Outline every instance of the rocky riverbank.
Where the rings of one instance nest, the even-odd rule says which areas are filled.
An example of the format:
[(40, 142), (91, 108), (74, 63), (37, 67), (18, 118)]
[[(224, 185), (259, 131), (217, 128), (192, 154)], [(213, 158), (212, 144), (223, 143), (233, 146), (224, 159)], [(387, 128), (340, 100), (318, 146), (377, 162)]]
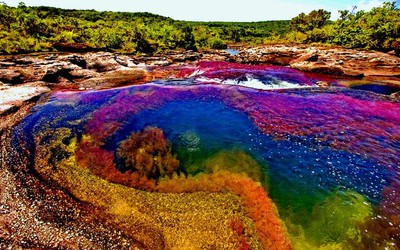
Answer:
[(390, 54), (372, 51), (355, 50), (340, 48), (322, 48), (303, 46), (295, 46), (276, 45), (240, 49), (238, 54), (232, 55), (225, 51), (219, 50), (209, 50), (200, 52), (186, 51), (170, 51), (152, 56), (133, 56), (104, 52), (72, 53), (4, 56), (0, 57), (0, 116), (14, 112), (24, 103), (54, 89), (80, 90), (89, 89), (101, 89), (133, 84), (139, 84), (166, 75), (158, 75), (158, 71), (152, 69), (173, 65), (177, 65), (185, 63), (195, 63), (199, 61), (229, 61), (241, 63), (282, 65), (307, 72), (321, 73), (351, 77), (400, 85), (400, 58)]
[(355, 77), (361, 78), (364, 77), (395, 77), (400, 83), (400, 58), (394, 55), (380, 52), (339, 48), (299, 46), (290, 46), (280, 45), (278, 46), (267, 46), (251, 48), (243, 50), (232, 58), (235, 62), (244, 63), (262, 63), (286, 66), (303, 71)]

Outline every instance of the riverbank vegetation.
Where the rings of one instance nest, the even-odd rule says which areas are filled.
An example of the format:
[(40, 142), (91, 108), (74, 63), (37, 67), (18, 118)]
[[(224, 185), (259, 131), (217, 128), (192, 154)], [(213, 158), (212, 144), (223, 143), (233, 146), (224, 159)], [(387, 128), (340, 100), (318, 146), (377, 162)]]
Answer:
[(93, 10), (67, 10), (50, 7), (30, 7), (22, 3), (14, 8), (0, 2), (0, 53), (5, 54), (48, 51), (72, 49), (103, 50), (118, 51), (126, 53), (153, 53), (171, 49), (186, 49), (195, 50), (205, 48), (223, 49), (232, 44), (258, 45), (268, 43), (315, 43), (327, 45), (338, 45), (351, 48), (363, 48), (400, 53), (400, 11), (394, 2), (388, 2), (379, 7), (375, 8), (368, 12), (363, 11), (347, 10), (340, 11), (340, 18), (335, 21), (329, 21), (331, 14), (324, 10), (316, 10), (306, 14), (302, 13), (291, 20), (255, 22), (191, 22), (174, 20), (170, 18), (148, 13), (106, 12), (101, 12)]

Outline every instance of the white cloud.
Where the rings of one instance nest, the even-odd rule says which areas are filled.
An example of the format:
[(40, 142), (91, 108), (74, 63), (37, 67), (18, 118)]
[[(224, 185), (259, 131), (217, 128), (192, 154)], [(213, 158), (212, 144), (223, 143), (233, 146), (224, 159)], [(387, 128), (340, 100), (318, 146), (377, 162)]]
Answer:
[(381, 5), (386, 1), (384, 0), (360, 0), (356, 5), (357, 7), (357, 11), (364, 10), (364, 11), (368, 11), (375, 7), (383, 6)]

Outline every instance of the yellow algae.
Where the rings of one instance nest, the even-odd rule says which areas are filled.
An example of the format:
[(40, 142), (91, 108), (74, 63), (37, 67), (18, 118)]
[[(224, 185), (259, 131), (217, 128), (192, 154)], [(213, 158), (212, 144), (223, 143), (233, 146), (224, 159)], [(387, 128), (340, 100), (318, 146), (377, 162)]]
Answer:
[[(117, 184), (111, 183), (91, 173), (89, 169), (80, 167), (76, 161), (74, 153), (76, 149), (76, 138), (69, 138), (71, 133), (68, 129), (59, 129), (53, 132), (50, 141), (37, 145), (35, 168), (43, 177), (55, 181), (66, 189), (79, 200), (88, 203), (105, 211), (104, 218), (111, 220), (117, 224), (125, 232), (152, 249), (235, 249), (239, 248), (237, 237), (230, 226), (232, 219), (240, 218), (244, 226), (244, 236), (251, 249), (262, 249), (253, 221), (246, 216), (246, 211), (242, 204), (240, 197), (230, 192), (220, 192), (216, 193), (204, 192), (184, 193), (180, 194), (147, 192)], [(56, 149), (60, 149), (67, 157), (57, 162), (52, 162)], [(37, 142), (41, 141), (46, 135), (41, 138), (36, 138)], [(49, 167), (44, 167), (46, 160)]]
[(220, 170), (227, 170), (231, 172), (244, 174), (249, 177), (253, 180), (260, 183), (267, 189), (268, 185), (268, 181), (266, 177), (260, 164), (249, 155), (242, 151), (238, 150), (234, 150), (230, 151), (223, 151), (219, 152), (210, 158), (205, 161), (205, 168), (206, 172), (210, 173), (214, 173)]

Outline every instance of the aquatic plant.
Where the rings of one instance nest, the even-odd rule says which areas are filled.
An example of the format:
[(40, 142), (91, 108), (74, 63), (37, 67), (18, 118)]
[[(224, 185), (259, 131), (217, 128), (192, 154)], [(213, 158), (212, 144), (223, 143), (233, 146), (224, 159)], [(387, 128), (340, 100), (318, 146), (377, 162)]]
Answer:
[(155, 127), (146, 127), (143, 132), (134, 132), (125, 140), (121, 141), (117, 150), (117, 155), (123, 159), (126, 167), (131, 170), (139, 173), (139, 176), (144, 176), (148, 178), (156, 179), (160, 177), (171, 176), (177, 170), (179, 163), (176, 156), (172, 155), (170, 146), (168, 142), (165, 138), (162, 130)]
[(111, 182), (121, 184), (130, 187), (138, 188), (142, 190), (155, 190), (155, 180), (150, 179), (142, 175), (138, 172), (134, 172), (132, 169), (124, 172), (119, 171), (114, 163), (114, 152), (103, 149), (99, 147), (96, 143), (90, 136), (84, 135), (79, 143), (75, 153), (77, 164), (78, 162), (79, 166), (90, 170), (93, 174)]
[(234, 150), (230, 151), (223, 151), (219, 152), (208, 159), (204, 163), (206, 173), (212, 173), (217, 172), (221, 170), (225, 170), (230, 172), (243, 174), (249, 177), (253, 180), (262, 184), (265, 189), (268, 190), (268, 182), (267, 177), (265, 174), (266, 169), (264, 168), (256, 161), (249, 155), (242, 151), (238, 150)]
[(336, 191), (330, 195), (321, 203), (315, 206), (311, 215), (311, 218), (308, 224), (305, 228), (305, 233), (306, 237), (314, 240), (318, 245), (322, 245), (333, 242), (344, 242), (348, 239), (356, 238), (358, 233), (357, 228), (357, 224), (362, 223), (367, 218), (372, 215), (372, 209), (371, 204), (366, 201), (365, 197), (355, 192), (349, 191)]
[(358, 242), (363, 232), (359, 230), (358, 226), (366, 221), (373, 213), (371, 204), (361, 195), (355, 192), (349, 190), (347, 191), (336, 191), (326, 197), (324, 201), (315, 205), (312, 212), (311, 216), (305, 225), (295, 224), (288, 218), (286, 222), (295, 249), (300, 249), (305, 246), (309, 249), (342, 249), (349, 241)]
[[(359, 91), (342, 89), (266, 91), (212, 84), (198, 84), (191, 78), (182, 87), (168, 81), (97, 92), (55, 93), (48, 102), (40, 105), (16, 129), (14, 143), (17, 149), (34, 157), (34, 170), (46, 181), (57, 183), (79, 201), (94, 207), (100, 216), (119, 225), (125, 232), (151, 248), (227, 248), (318, 249), (379, 249), (399, 246), (398, 176), (400, 128), (399, 105), (384, 97)], [(255, 76), (274, 70), (264, 66), (241, 65), (208, 62), (187, 68), (181, 73), (186, 76), (192, 69), (199, 70), (194, 78), (202, 75), (222, 79), (248, 74)], [(281, 76), (276, 72), (275, 78), (290, 76), (301, 81), (306, 76), (283, 70)], [(268, 170), (271, 188), (267, 188), (265, 175)], [(279, 214), (268, 194), (280, 208)], [(338, 186), (347, 191), (333, 191)], [(279, 216), (285, 220), (288, 231)]]
[(376, 215), (370, 217), (363, 223), (359, 225), (359, 229), (362, 233), (361, 238), (357, 241), (352, 241), (350, 242), (354, 248), (361, 249), (370, 249), (374, 250), (383, 249), (397, 249), (400, 244), (400, 197), (398, 193), (400, 189), (400, 185), (399, 182), (393, 182), (390, 186), (386, 187), (383, 193), (383, 199), (377, 209)]
[[(181, 194), (167, 193), (147, 192), (110, 182), (101, 177), (94, 174), (91, 169), (80, 165), (75, 154), (81, 145), (70, 129), (60, 128), (53, 131), (49, 130), (36, 136), (37, 148), (34, 169), (48, 181), (52, 181), (63, 187), (76, 199), (92, 206), (95, 213), (107, 223), (111, 223), (125, 234), (151, 249), (170, 249), (174, 248), (183, 249), (237, 249), (245, 243), (252, 249), (262, 249), (253, 221), (247, 217), (245, 209), (240, 201), (240, 197), (231, 193), (223, 192), (216, 193), (208, 192), (185, 193)], [(236, 229), (230, 225), (233, 219), (244, 228), (239, 235)], [(90, 142), (90, 138), (84, 137), (83, 141)], [(61, 156), (55, 159), (53, 152)]]
[(263, 187), (244, 175), (223, 170), (219, 170), (211, 174), (200, 174), (193, 177), (189, 177), (174, 175), (172, 179), (166, 178), (159, 181), (157, 188), (158, 192), (175, 193), (188, 193), (204, 191), (213, 192), (229, 191), (241, 197), (241, 201), (249, 217), (254, 221), (258, 235), (265, 249), (291, 249), (291, 244), (288, 238), (288, 235), (283, 223), (279, 218), (277, 209), (273, 202), (267, 195)]

